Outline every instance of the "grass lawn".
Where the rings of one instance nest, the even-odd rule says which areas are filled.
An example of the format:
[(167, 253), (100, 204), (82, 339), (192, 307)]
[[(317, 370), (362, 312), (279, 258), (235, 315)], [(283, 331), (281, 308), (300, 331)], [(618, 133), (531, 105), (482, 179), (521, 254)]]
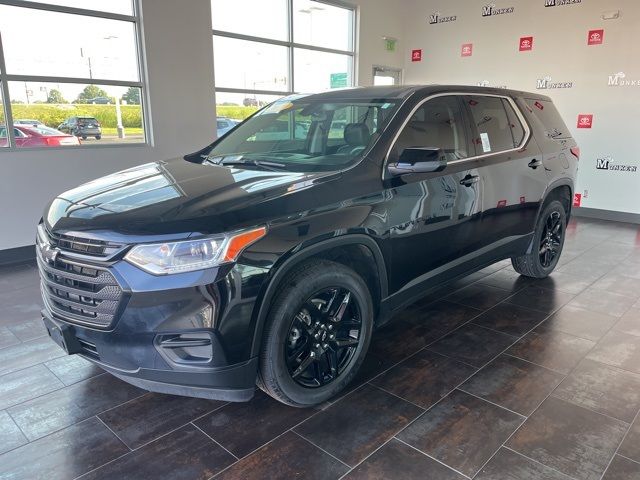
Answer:
[[(141, 128), (125, 128), (125, 135), (143, 135), (143, 129)], [(107, 136), (117, 136), (117, 128), (107, 127), (102, 127), (103, 135)]]

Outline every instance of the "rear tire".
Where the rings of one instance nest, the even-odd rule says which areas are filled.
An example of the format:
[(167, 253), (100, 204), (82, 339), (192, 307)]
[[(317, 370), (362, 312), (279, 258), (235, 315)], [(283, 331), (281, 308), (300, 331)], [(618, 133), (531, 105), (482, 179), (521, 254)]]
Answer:
[(96, 140), (100, 140), (102, 138), (101, 135), (97, 135), (95, 136)]
[(298, 407), (307, 407), (319, 404), (336, 395), (348, 385), (359, 370), (369, 346), (373, 325), (374, 311), (371, 296), (365, 282), (356, 272), (341, 264), (325, 260), (313, 260), (300, 266), (290, 273), (278, 288), (279, 292), (272, 302), (266, 322), (260, 357), (260, 363), (257, 384), (263, 391), (283, 403)]
[(555, 268), (560, 258), (565, 240), (566, 222), (566, 213), (561, 201), (553, 200), (543, 209), (535, 229), (531, 252), (511, 259), (514, 270), (524, 276), (535, 278), (546, 278)]

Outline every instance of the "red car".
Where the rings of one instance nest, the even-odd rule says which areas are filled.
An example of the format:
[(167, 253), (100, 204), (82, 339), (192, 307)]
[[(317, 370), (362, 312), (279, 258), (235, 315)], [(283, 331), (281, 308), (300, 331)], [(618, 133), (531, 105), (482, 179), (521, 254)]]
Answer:
[[(79, 139), (72, 135), (68, 135), (49, 127), (43, 126), (14, 125), (14, 134), (17, 147), (21, 148), (30, 147), (51, 147), (80, 145)], [(0, 147), (7, 146), (7, 135), (6, 126), (2, 125), (0, 128)]]

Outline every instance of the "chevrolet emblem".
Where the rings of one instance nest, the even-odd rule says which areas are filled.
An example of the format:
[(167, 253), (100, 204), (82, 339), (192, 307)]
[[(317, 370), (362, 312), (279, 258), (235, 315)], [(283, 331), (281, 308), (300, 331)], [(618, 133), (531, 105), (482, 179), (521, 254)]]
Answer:
[(54, 264), (58, 255), (61, 251), (56, 248), (52, 248), (51, 245), (47, 244), (43, 247), (42, 251), (43, 257), (47, 263)]

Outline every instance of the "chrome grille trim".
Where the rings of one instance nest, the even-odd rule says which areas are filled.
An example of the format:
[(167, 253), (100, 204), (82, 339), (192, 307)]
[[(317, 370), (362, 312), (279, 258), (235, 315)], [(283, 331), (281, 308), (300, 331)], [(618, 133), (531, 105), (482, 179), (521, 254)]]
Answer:
[(59, 249), (64, 252), (68, 252), (79, 256), (106, 260), (110, 259), (127, 247), (126, 244), (79, 236), (79, 235), (51, 233), (42, 222), (38, 227), (38, 244), (48, 244)]

